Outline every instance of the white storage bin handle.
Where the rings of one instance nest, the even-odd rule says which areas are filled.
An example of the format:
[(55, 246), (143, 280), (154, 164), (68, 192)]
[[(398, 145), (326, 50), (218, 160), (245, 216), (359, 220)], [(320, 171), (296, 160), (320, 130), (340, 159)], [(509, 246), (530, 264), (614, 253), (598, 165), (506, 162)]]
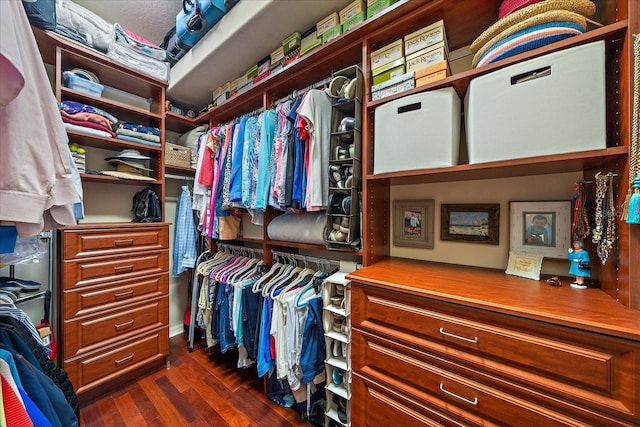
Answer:
[(418, 103), (414, 103), (403, 106), (398, 107), (397, 109), (397, 113), (400, 114), (407, 112), (419, 110), (423, 107), (421, 102), (416, 102)]
[(551, 74), (551, 66), (545, 67), (519, 74), (511, 77), (511, 85), (514, 85), (526, 82), (532, 80), (552, 75)]

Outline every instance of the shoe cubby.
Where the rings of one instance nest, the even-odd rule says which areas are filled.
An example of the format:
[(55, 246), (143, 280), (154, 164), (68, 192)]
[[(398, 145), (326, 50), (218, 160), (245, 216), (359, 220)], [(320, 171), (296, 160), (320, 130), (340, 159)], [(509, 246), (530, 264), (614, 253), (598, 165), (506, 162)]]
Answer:
[(346, 273), (338, 272), (325, 279), (322, 286), (323, 309), (323, 325), (325, 333), (326, 356), (325, 361), (326, 386), (325, 388), (327, 405), (325, 415), (325, 427), (334, 426), (350, 426), (351, 372), (351, 296), (350, 281), (346, 279)]
[(325, 236), (328, 248), (339, 250), (358, 250), (361, 244), (360, 222), (361, 210), (359, 201), (362, 179), (362, 105), (363, 75), (359, 67), (351, 66), (333, 74), (332, 84), (330, 90), (332, 97), (331, 135), (329, 169), (329, 206), (327, 210), (327, 231)]

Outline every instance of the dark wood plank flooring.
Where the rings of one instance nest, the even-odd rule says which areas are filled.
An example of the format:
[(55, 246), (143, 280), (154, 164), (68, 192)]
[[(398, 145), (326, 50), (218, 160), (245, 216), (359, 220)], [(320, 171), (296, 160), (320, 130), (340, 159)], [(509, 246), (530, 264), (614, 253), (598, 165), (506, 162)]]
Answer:
[(211, 352), (200, 343), (192, 353), (188, 352), (186, 335), (179, 335), (170, 339), (170, 368), (157, 371), (91, 402), (81, 406), (81, 426), (93, 427), (132, 426), (171, 426), (262, 427), (309, 426), (294, 409), (279, 406), (268, 399), (263, 390), (263, 380), (258, 378), (254, 367), (244, 370), (236, 369), (237, 352), (233, 351), (223, 355), (215, 351)]

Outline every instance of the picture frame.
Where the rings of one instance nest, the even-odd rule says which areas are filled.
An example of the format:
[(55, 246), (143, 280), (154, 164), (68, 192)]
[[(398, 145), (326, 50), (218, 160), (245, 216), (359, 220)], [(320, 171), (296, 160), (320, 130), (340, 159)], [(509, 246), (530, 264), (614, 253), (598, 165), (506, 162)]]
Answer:
[(535, 280), (540, 280), (540, 273), (543, 259), (543, 255), (539, 254), (533, 254), (511, 251), (509, 251), (509, 256), (507, 268), (505, 272), (507, 274)]
[(431, 199), (425, 199), (423, 200), (398, 200), (394, 201), (393, 245), (426, 249), (434, 249), (434, 220), (435, 202)]
[(537, 202), (510, 202), (510, 251), (542, 255), (548, 258), (565, 259), (571, 244), (571, 201), (545, 201)]
[(499, 245), (499, 224), (500, 204), (441, 204), (440, 240), (489, 244)]

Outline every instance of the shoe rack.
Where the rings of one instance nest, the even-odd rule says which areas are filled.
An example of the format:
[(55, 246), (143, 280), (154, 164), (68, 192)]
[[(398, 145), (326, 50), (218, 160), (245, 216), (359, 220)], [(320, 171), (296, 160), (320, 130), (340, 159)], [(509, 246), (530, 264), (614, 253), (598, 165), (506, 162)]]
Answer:
[(329, 206), (327, 210), (327, 233), (326, 237), (328, 249), (345, 250), (358, 250), (361, 245), (361, 230), (360, 223), (361, 205), (360, 201), (362, 168), (362, 102), (363, 74), (358, 66), (351, 66), (332, 74), (332, 84), (330, 88), (332, 99), (330, 158), (329, 164), (330, 170), (329, 177)]
[(326, 349), (325, 367), (326, 371), (326, 398), (325, 427), (336, 426), (350, 426), (351, 372), (351, 292), (350, 281), (345, 278), (346, 273), (338, 272), (325, 279), (323, 283), (323, 321), (325, 333)]

